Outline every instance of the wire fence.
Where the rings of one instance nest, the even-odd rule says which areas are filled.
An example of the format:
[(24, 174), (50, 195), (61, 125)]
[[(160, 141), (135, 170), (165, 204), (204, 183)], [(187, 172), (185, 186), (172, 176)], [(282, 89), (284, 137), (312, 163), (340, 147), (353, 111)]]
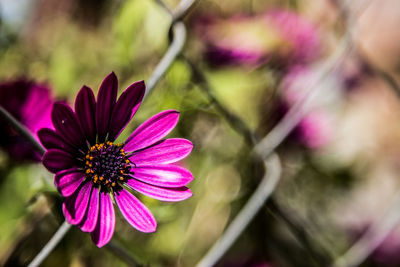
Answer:
[[(355, 11), (349, 12), (347, 7), (352, 1), (343, 2), (341, 6), (343, 12), (342, 16), (346, 16), (347, 30), (335, 52), (323, 62), (315, 65), (313, 69), (317, 76), (308, 85), (309, 91), (303, 98), (294, 105), (266, 136), (259, 139), (246, 123), (224, 106), (213, 93), (213, 89), (202, 70), (195, 65), (189, 57), (185, 55), (184, 46), (187, 37), (185, 24), (182, 20), (196, 2), (195, 0), (182, 0), (174, 10), (170, 10), (161, 0), (155, 1), (170, 15), (171, 21), (170, 27), (171, 39), (170, 45), (162, 58), (147, 81), (146, 98), (150, 97), (157, 84), (163, 77), (171, 65), (178, 57), (186, 62), (192, 73), (192, 81), (197, 84), (204, 94), (215, 107), (220, 114), (236, 132), (240, 134), (253, 148), (252, 153), (255, 160), (262, 160), (264, 164), (264, 174), (260, 183), (247, 202), (229, 224), (222, 235), (196, 265), (202, 267), (212, 266), (216, 264), (235, 242), (274, 191), (281, 177), (281, 165), (279, 157), (275, 151), (310, 109), (310, 104), (318, 92), (332, 85), (327, 81), (338, 69), (343, 58), (352, 53), (354, 48), (352, 44), (352, 36), (357, 15), (367, 8), (369, 1), (364, 1)], [(327, 259), (334, 266), (357, 266), (370, 254), (400, 221), (400, 217), (396, 211), (399, 204), (397, 198), (388, 210), (387, 215), (384, 220), (378, 221), (370, 227), (369, 231), (356, 242), (350, 249), (337, 259)], [(31, 267), (40, 265), (63, 238), (71, 226), (65, 221), (42, 250), (37, 255), (29, 265)], [(43, 154), (45, 150), (31, 135), (28, 130), (15, 119), (4, 109), (0, 106), (0, 114), (23, 136), (32, 143), (39, 152)], [(139, 265), (133, 256), (113, 241), (105, 247), (111, 251), (131, 267)], [(309, 247), (309, 252), (313, 254), (310, 242), (300, 225), (291, 224), (289, 220), (287, 223), (292, 232), (304, 246)], [(397, 84), (384, 73), (380, 72), (382, 76), (394, 90), (398, 89)], [(320, 258), (315, 254), (315, 259)]]

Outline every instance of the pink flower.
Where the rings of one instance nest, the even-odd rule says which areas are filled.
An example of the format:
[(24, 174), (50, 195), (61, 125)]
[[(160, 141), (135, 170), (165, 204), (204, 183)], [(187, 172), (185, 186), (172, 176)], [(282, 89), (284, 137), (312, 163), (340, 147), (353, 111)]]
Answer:
[[(305, 115), (294, 130), (294, 135), (298, 141), (307, 147), (313, 149), (320, 148), (328, 143), (332, 139), (334, 130), (334, 124), (328, 110), (321, 106), (321, 103), (316, 103), (320, 105), (311, 109), (307, 115)], [(315, 78), (314, 73), (306, 67), (302, 66), (295, 66), (289, 70), (287, 74), (284, 77), (281, 83), (282, 95), (282, 105), (286, 110), (300, 101), (303, 101), (309, 89), (309, 86)]]
[(324, 112), (320, 110), (314, 111), (305, 116), (300, 122), (295, 130), (298, 134), (299, 140), (307, 147), (312, 149), (316, 149), (321, 147), (328, 143), (332, 138), (333, 126), (330, 120), (328, 115)]
[[(51, 95), (50, 90), (47, 86), (23, 79), (1, 83), (0, 86), (0, 105), (4, 108), (20, 122), (29, 129), (37, 141), (39, 141), (37, 133), (42, 127), (52, 127), (51, 118), (51, 108), (54, 101)], [(2, 128), (0, 141), (1, 139), (2, 141), (0, 145), (5, 148), (15, 158), (19, 159), (40, 160), (41, 156), (31, 144), (21, 136), (17, 135), (15, 131), (8, 126), (7, 122), (0, 120), (1, 128)]]
[(238, 16), (227, 19), (205, 19), (199, 26), (199, 32), (204, 39), (206, 48), (205, 53), (207, 59), (212, 63), (216, 65), (239, 64), (258, 65), (273, 61), (281, 65), (309, 62), (319, 56), (320, 52), (320, 43), (316, 28), (309, 22), (294, 12), (286, 10), (273, 10), (263, 14), (252, 16)]
[(173, 130), (179, 120), (179, 111), (167, 110), (153, 116), (137, 128), (123, 144), (113, 143), (137, 111), (145, 93), (145, 85), (143, 81), (136, 82), (129, 86), (117, 100), (118, 80), (113, 72), (106, 77), (101, 85), (96, 101), (91, 89), (84, 85), (75, 99), (75, 112), (67, 104), (55, 103), (52, 112), (52, 119), (55, 130), (45, 129), (39, 130), (39, 136), (44, 146), (48, 149), (43, 158), (43, 163), (47, 169), (55, 174), (55, 185), (64, 198), (63, 211), (67, 221), (71, 224), (77, 225), (82, 231), (90, 232), (93, 241), (99, 248), (111, 241), (115, 226), (114, 201), (127, 221), (135, 228), (143, 232), (155, 232), (157, 223), (149, 209), (130, 192), (132, 190), (162, 201), (179, 201), (189, 198), (193, 193), (185, 186), (193, 180), (192, 174), (186, 169), (173, 164), (189, 155), (193, 146), (189, 140), (177, 138), (162, 139)]

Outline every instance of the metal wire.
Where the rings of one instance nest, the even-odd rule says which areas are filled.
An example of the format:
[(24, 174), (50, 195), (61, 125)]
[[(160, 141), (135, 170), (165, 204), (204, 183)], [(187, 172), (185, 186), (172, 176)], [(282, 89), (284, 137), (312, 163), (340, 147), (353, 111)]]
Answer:
[(45, 151), (45, 148), (38, 142), (36, 140), (32, 135), (30, 131), (16, 119), (6, 110), (2, 107), (0, 105), (0, 115), (13, 126), (16, 131), (23, 137), (33, 145), (35, 149), (43, 155)]
[(216, 241), (212, 247), (196, 266), (199, 267), (206, 267), (215, 265), (241, 234), (245, 230), (247, 226), (258, 212), (275, 189), (281, 175), (281, 164), (278, 156), (274, 153), (269, 158), (264, 161), (265, 169), (264, 177), (255, 191), (245, 205), (240, 211), (235, 218), (229, 225), (224, 233), (218, 241)]
[(386, 212), (384, 216), (380, 218), (353, 244), (343, 255), (336, 259), (332, 266), (335, 267), (353, 267), (358, 266), (363, 263), (366, 258), (378, 247), (395, 228), (400, 222), (400, 214), (399, 210), (400, 202), (400, 192), (395, 197), (389, 208)]
[(150, 94), (155, 86), (165, 73), (171, 65), (182, 49), (186, 39), (186, 28), (182, 22), (177, 22), (172, 25), (173, 38), (172, 42), (170, 46), (159, 63), (156, 67), (152, 74), (147, 83), (145, 97)]
[[(273, 155), (275, 150), (295, 127), (308, 112), (314, 97), (319, 88), (328, 85), (324, 81), (328, 76), (332, 74), (339, 65), (342, 59), (353, 50), (351, 39), (352, 35), (351, 26), (343, 38), (339, 46), (332, 55), (322, 65), (315, 67), (318, 69), (317, 74), (313, 81), (307, 94), (294, 105), (283, 118), (259, 143), (254, 146), (253, 152), (259, 155), (264, 159), (268, 158)], [(241, 219), (242, 214), (245, 214), (247, 209), (252, 211), (254, 214), (258, 211), (250, 200), (243, 208), (231, 223), (236, 225), (232, 228), (230, 224), (222, 236), (199, 262), (197, 266), (205, 267), (212, 266), (218, 261), (234, 242), (244, 228), (251, 221)], [(264, 191), (264, 198), (266, 199), (272, 194), (273, 190), (269, 191)], [(251, 198), (257, 194), (259, 189), (267, 176), (267, 173), (263, 180)], [(362, 4), (360, 10), (366, 7)], [(234, 232), (230, 229), (234, 229), (240, 232)], [(353, 22), (352, 17), (349, 22)], [(240, 227), (235, 224), (241, 224)]]
[(53, 250), (58, 243), (60, 242), (71, 227), (72, 226), (65, 221), (59, 228), (56, 232), (48, 242), (37, 255), (28, 266), (29, 267), (36, 267), (40, 265), (47, 257)]

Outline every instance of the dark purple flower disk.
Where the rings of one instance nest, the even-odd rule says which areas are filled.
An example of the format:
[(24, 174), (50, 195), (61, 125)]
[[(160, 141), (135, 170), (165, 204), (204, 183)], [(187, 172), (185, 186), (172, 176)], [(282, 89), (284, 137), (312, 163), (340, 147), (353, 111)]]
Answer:
[(173, 130), (179, 119), (179, 111), (167, 110), (153, 116), (137, 128), (123, 144), (113, 143), (137, 111), (145, 92), (145, 85), (143, 81), (135, 82), (126, 89), (117, 100), (118, 83), (116, 75), (112, 72), (104, 80), (100, 87), (96, 101), (92, 90), (84, 85), (75, 99), (75, 112), (64, 103), (55, 103), (52, 112), (52, 119), (55, 129), (43, 129), (38, 133), (42, 144), (48, 149), (43, 158), (43, 163), (49, 171), (55, 173), (55, 185), (60, 193), (64, 196), (63, 211), (67, 221), (77, 226), (83, 231), (91, 233), (92, 239), (97, 246), (102, 247), (110, 241), (113, 235), (115, 226), (114, 200), (124, 218), (134, 227), (143, 232), (155, 232), (157, 224), (155, 218), (145, 205), (130, 192), (132, 190), (161, 201), (179, 201), (189, 198), (193, 193), (185, 186), (193, 180), (192, 174), (186, 169), (173, 164), (189, 155), (194, 145), (188, 140), (178, 138), (162, 139)]

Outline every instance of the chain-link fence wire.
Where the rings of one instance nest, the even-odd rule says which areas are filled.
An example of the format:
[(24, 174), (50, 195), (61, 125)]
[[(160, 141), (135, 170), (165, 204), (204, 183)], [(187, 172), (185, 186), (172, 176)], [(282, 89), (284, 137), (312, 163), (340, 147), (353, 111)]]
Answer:
[[(266, 136), (261, 139), (257, 137), (247, 124), (227, 108), (214, 96), (213, 91), (204, 74), (183, 52), (184, 45), (186, 40), (186, 28), (182, 20), (195, 3), (195, 0), (182, 0), (174, 10), (170, 10), (161, 0), (154, 0), (159, 4), (171, 15), (171, 22), (169, 35), (171, 40), (169, 47), (147, 81), (147, 89), (145, 97), (148, 97), (158, 82), (165, 74), (168, 69), (179, 55), (188, 65), (192, 73), (193, 82), (197, 83), (204, 93), (220, 114), (230, 125), (237, 132), (253, 147), (253, 155), (255, 160), (260, 159), (264, 162), (265, 173), (259, 185), (249, 199), (236, 216), (229, 224), (222, 235), (204, 256), (197, 265), (202, 267), (215, 265), (238, 238), (274, 191), (281, 175), (281, 169), (279, 157), (274, 151), (283, 141), (310, 109), (310, 104), (318, 92), (329, 86), (328, 78), (334, 74), (345, 56), (351, 53), (353, 48), (351, 40), (354, 29), (354, 23), (358, 16), (368, 5), (368, 1), (362, 1), (356, 12), (348, 12), (348, 6), (352, 1), (341, 2), (342, 12), (348, 24), (346, 33), (337, 49), (327, 60), (312, 67), (316, 74), (316, 78), (310, 81), (307, 94), (297, 102)], [(359, 239), (349, 251), (335, 261), (334, 266), (355, 266), (363, 261), (383, 239), (400, 221), (400, 216), (394, 216), (392, 209), (389, 209), (387, 220), (374, 224), (366, 234)], [(65, 221), (46, 245), (30, 264), (29, 266), (38, 266), (47, 257), (68, 231), (71, 226)], [(31, 135), (28, 130), (7, 112), (4, 108), (0, 107), (0, 115), (8, 121), (17, 131), (34, 145), (40, 153), (44, 153), (44, 149)], [(120, 246), (113, 242), (105, 247), (111, 251), (130, 266), (138, 266), (134, 258)], [(384, 72), (378, 72), (396, 91), (398, 87)], [(297, 235), (298, 240), (309, 243), (307, 237)], [(292, 225), (296, 236), (296, 228), (301, 227)], [(309, 253), (314, 253), (309, 245)], [(396, 200), (392, 206), (397, 206)], [(297, 229), (300, 232), (304, 233), (301, 229)], [(332, 263), (335, 259), (329, 259)]]

